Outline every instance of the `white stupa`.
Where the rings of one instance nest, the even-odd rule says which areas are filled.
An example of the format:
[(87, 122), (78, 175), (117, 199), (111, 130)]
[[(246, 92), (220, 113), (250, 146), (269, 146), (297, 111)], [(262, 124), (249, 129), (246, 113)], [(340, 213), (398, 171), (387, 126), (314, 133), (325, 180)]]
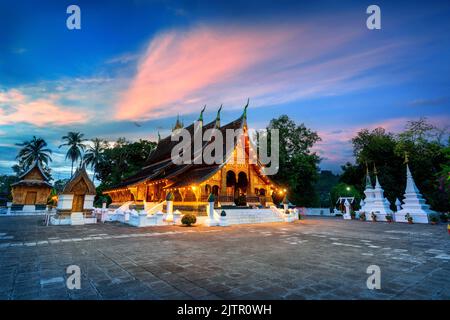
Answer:
[(408, 165), (408, 161), (407, 156), (405, 160), (406, 164), (406, 174), (407, 178), (402, 209), (395, 213), (395, 222), (407, 222), (405, 215), (408, 214), (413, 218), (413, 223), (429, 223), (429, 214), (436, 214), (436, 212), (431, 210), (415, 184), (411, 173)]
[(365, 198), (362, 205), (361, 206), (360, 212), (370, 212), (371, 209), (373, 204), (374, 198), (374, 190), (371, 181), (368, 169), (368, 167), (366, 167), (366, 184), (364, 192), (365, 196)]
[(381, 186), (378, 179), (376, 168), (374, 168), (375, 175), (376, 181), (375, 187), (373, 190), (373, 200), (372, 205), (367, 212), (369, 221), (372, 212), (376, 214), (377, 221), (386, 221), (386, 215), (393, 213), (390, 207), (390, 203), (384, 196), (384, 191)]

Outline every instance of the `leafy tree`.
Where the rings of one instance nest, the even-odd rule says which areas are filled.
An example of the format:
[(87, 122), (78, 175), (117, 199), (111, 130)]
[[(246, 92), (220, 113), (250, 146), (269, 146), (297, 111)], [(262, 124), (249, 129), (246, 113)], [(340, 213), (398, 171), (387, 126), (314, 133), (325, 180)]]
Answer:
[(95, 137), (92, 141), (93, 144), (88, 146), (88, 147), (84, 155), (84, 163), (92, 168), (94, 172), (93, 178), (93, 182), (95, 180), (95, 176), (100, 162), (101, 162), (103, 155), (104, 150), (107, 148), (107, 142), (103, 140), (96, 138)]
[(71, 179), (59, 179), (54, 182), (54, 189), (55, 189), (57, 194), (63, 191), (64, 187), (69, 181)]
[(68, 132), (68, 134), (67, 135), (62, 137), (62, 140), (66, 142), (62, 144), (58, 147), (60, 148), (64, 146), (68, 146), (69, 147), (66, 154), (66, 159), (70, 159), (72, 163), (71, 172), (71, 177), (73, 174), (73, 170), (74, 162), (76, 162), (80, 159), (82, 159), (82, 153), (85, 149), (86, 145), (83, 143), (87, 140), (82, 138), (85, 135), (79, 132)]
[(441, 143), (444, 130), (436, 128), (427, 122), (424, 117), (416, 121), (409, 121), (404, 131), (397, 135), (386, 132), (382, 127), (374, 130), (362, 129), (352, 140), (356, 161), (355, 165), (348, 163), (342, 167), (343, 173), (340, 178), (340, 182), (354, 186), (361, 193), (364, 188), (364, 180), (366, 169), (366, 162), (369, 166), (373, 178), (373, 166), (376, 165), (379, 180), (385, 191), (385, 195), (391, 203), (391, 208), (395, 209), (394, 203), (396, 198), (402, 199), (406, 182), (405, 171), (405, 153), (409, 154), (409, 165), (418, 187), (434, 210), (441, 211), (446, 211), (450, 210), (449, 189), (444, 187), (445, 177), (448, 177), (448, 169), (449, 159), (446, 155), (447, 146)]
[(336, 203), (340, 196), (341, 197), (353, 197), (355, 198), (354, 202), (352, 206), (354, 210), (356, 210), (360, 208), (359, 204), (361, 199), (362, 199), (362, 193), (356, 188), (354, 186), (343, 183), (338, 183), (338, 184), (334, 186), (331, 190), (331, 201), (333, 205), (333, 207), (336, 207)]
[(11, 192), (11, 184), (16, 182), (18, 181), (18, 177), (17, 176), (9, 175), (0, 175), (0, 196), (5, 195), (5, 199), (6, 197), (9, 201), (10, 200), (12, 199)]
[(315, 186), (317, 192), (319, 197), (320, 203), (320, 207), (326, 208), (327, 207), (334, 207), (334, 204), (331, 199), (331, 189), (338, 183), (339, 179), (339, 175), (334, 175), (331, 171), (327, 170), (322, 170), (319, 175), (318, 180)]
[(42, 168), (46, 168), (51, 161), (52, 161), (51, 157), (52, 151), (47, 147), (47, 143), (44, 139), (33, 136), (32, 140), (16, 144), (22, 147), (19, 151), (18, 155), (16, 156), (16, 160), (18, 160), (18, 165), (14, 166), (13, 170), (19, 175), (25, 171), (33, 164), (37, 161), (39, 162)]
[[(406, 126), (406, 130), (399, 135), (395, 151), (400, 156), (408, 155), (409, 161), (409, 165), (417, 185), (423, 194), (428, 200), (433, 209), (440, 211), (446, 211), (450, 209), (450, 201), (449, 190), (444, 188), (440, 188), (441, 180), (445, 175), (445, 166), (449, 164), (449, 159), (446, 153), (449, 145), (445, 146), (441, 141), (442, 130), (439, 129), (427, 122), (426, 118), (422, 118), (417, 121), (409, 121)], [(406, 170), (403, 168), (402, 173)]]
[(307, 128), (303, 123), (298, 125), (285, 114), (276, 119), (272, 119), (267, 129), (268, 135), (270, 140), (270, 129), (279, 129), (279, 170), (275, 175), (271, 177), (275, 182), (283, 186), (287, 186), (289, 195), (288, 199), (297, 205), (312, 207), (319, 205), (319, 198), (315, 189), (315, 184), (318, 178), (318, 166), (320, 159), (316, 153), (310, 150), (316, 142), (321, 141), (317, 133)]
[(118, 184), (124, 179), (138, 172), (144, 165), (150, 153), (156, 146), (155, 142), (144, 140), (140, 140), (136, 142), (131, 142), (127, 141), (123, 138), (119, 138), (113, 147), (106, 148), (103, 152), (100, 160), (97, 165), (96, 174), (97, 179), (101, 181), (101, 185), (98, 187), (105, 188)]

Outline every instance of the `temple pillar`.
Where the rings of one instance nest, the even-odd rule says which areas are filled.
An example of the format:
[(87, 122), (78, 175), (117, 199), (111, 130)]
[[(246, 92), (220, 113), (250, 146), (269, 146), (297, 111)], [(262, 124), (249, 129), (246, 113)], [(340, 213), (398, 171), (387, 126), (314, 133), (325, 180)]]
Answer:
[(225, 165), (221, 170), (221, 180), (220, 195), (227, 195), (226, 177), (226, 173), (227, 171)]

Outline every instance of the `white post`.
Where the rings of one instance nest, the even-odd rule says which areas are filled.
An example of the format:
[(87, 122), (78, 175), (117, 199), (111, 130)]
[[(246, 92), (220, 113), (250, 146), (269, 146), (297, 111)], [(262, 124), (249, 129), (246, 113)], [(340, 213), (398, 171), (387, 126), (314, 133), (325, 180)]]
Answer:
[(212, 226), (217, 225), (218, 222), (215, 220), (214, 213), (214, 204), (215, 198), (213, 194), (211, 193), (208, 198), (208, 204), (206, 207), (208, 218), (205, 222), (205, 225), (208, 226)]
[(175, 210), (173, 213), (173, 222), (174, 226), (176, 224), (180, 224), (181, 222), (181, 212), (179, 210)]
[(173, 201), (168, 201), (166, 202), (167, 204), (167, 212), (168, 216), (174, 215), (173, 214)]
[[(219, 225), (222, 226), (227, 226), (229, 225), (227, 220), (226, 213), (224, 210), (223, 209), (220, 215)], [(222, 212), (225, 212), (223, 216), (223, 213)]]

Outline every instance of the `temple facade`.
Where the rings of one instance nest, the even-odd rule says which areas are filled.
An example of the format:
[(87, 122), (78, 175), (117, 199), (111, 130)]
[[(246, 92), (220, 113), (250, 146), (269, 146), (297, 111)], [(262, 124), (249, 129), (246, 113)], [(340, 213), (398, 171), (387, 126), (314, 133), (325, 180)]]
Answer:
[(27, 171), (20, 176), (18, 182), (11, 184), (12, 196), (13, 197), (12, 204), (8, 209), (8, 214), (41, 214), (46, 212), (48, 198), (50, 194), (52, 187), (49, 181), (49, 177), (48, 177), (38, 161), (36, 161)]
[(85, 167), (77, 169), (75, 173), (67, 183), (58, 197), (57, 213), (60, 215), (68, 215), (75, 212), (86, 213), (90, 214), (94, 207), (93, 205), (96, 192), (95, 186), (87, 173)]
[[(193, 124), (183, 128), (188, 131), (191, 136), (195, 134), (194, 130), (200, 130), (204, 133), (209, 129), (218, 129), (224, 138), (227, 129), (240, 130), (241, 134), (234, 142), (232, 150), (228, 150), (224, 141), (223, 162), (219, 164), (174, 164), (171, 157), (172, 149), (180, 142), (171, 140), (171, 135), (159, 140), (157, 147), (150, 155), (147, 162), (140, 172), (126, 179), (118, 185), (103, 192), (110, 196), (113, 202), (110, 207), (119, 207), (129, 201), (135, 209), (146, 209), (155, 204), (164, 201), (168, 192), (172, 192), (174, 196), (174, 208), (184, 211), (192, 211), (197, 213), (205, 211), (208, 197), (211, 193), (215, 196), (216, 206), (252, 206), (265, 207), (272, 204), (272, 193), (280, 190), (263, 172), (263, 166), (258, 162), (251, 164), (249, 160), (249, 151), (252, 147), (248, 135), (247, 120), (247, 103), (241, 116), (237, 119), (224, 125), (220, 124), (220, 108), (215, 120), (205, 124), (203, 122), (203, 109), (198, 119), (197, 126)], [(240, 157), (239, 140), (244, 142), (242, 149), (246, 161), (236, 161)], [(212, 144), (212, 139), (203, 142), (201, 152)], [(181, 127), (178, 119), (173, 131), (177, 130)], [(194, 157), (194, 145), (191, 149)]]

